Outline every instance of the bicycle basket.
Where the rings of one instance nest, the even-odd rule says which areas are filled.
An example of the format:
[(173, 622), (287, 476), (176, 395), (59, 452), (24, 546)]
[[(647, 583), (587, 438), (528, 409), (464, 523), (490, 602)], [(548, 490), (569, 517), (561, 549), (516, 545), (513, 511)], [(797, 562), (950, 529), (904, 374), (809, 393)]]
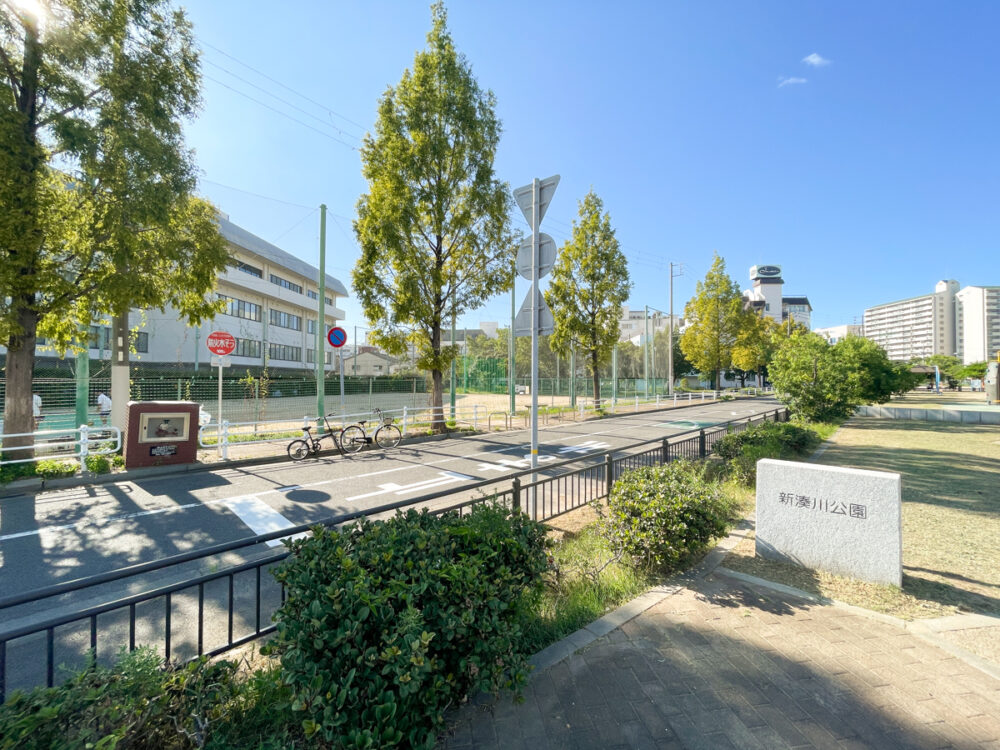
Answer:
[(389, 425), (393, 424), (394, 420), (392, 416), (382, 414), (380, 421), (384, 425)]

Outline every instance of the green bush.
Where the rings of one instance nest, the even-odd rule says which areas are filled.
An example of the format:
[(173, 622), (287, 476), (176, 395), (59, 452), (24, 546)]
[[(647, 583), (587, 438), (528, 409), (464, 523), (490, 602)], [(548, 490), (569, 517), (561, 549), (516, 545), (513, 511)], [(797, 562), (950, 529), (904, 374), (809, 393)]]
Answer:
[(663, 466), (645, 467), (625, 473), (614, 483), (607, 509), (601, 512), (600, 528), (614, 549), (623, 551), (643, 566), (668, 569), (674, 567), (686, 557), (705, 548), (712, 539), (725, 533), (731, 512), (730, 504), (716, 484), (706, 481), (700, 468), (689, 462), (677, 461)]
[(224, 661), (212, 663), (203, 658), (181, 666), (164, 666), (162, 658), (150, 649), (140, 649), (122, 657), (114, 668), (96, 667), (79, 672), (63, 685), (53, 688), (37, 688), (27, 693), (16, 691), (0, 708), (0, 750), (110, 748), (118, 747), (171, 749), (202, 747), (216, 725), (225, 720), (226, 709), (239, 686), (233, 679), (237, 665)]
[(286, 587), (286, 601), (276, 615), (277, 633), (272, 646), (281, 658), (283, 678), (293, 693), (292, 710), (300, 713), (306, 736), (323, 738), (334, 747), (432, 747), (443, 722), (443, 710), (482, 690), (520, 689), (528, 670), (522, 635), (525, 604), (537, 589), (546, 565), (544, 527), (520, 514), (510, 517), (503, 507), (483, 504), (464, 517), (451, 513), (439, 517), (412, 510), (383, 522), (362, 521), (340, 530), (316, 528), (311, 538), (290, 542), (292, 553), (275, 574)]
[[(762, 422), (751, 426), (738, 433), (730, 433), (715, 443), (712, 450), (724, 459), (732, 459), (741, 455), (747, 446), (779, 446), (782, 455), (806, 455), (817, 447), (821, 440), (815, 431), (790, 422)], [(780, 457), (776, 455), (768, 457)]]
[(79, 467), (78, 461), (69, 459), (45, 459), (36, 462), (36, 475), (48, 479), (72, 476), (75, 475)]
[[(29, 478), (35, 476), (36, 470), (36, 465), (32, 462), (16, 463), (0, 466), (0, 484), (4, 484), (15, 480)], [(0, 454), (0, 458), (3, 458), (2, 454)]]
[(103, 474), (111, 472), (111, 460), (106, 455), (89, 455), (84, 459), (86, 470), (92, 474)]

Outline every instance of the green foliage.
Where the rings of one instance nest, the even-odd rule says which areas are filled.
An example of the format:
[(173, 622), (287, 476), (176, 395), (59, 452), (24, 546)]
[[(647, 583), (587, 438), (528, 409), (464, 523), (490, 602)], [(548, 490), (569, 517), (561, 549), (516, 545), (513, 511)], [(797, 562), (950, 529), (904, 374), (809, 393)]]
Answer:
[(36, 465), (32, 462), (26, 462), (26, 463), (8, 464), (0, 466), (0, 485), (17, 480), (30, 478), (36, 476)]
[(46, 479), (66, 477), (75, 475), (79, 467), (78, 461), (68, 459), (45, 459), (36, 461), (36, 467), (35, 474)]
[(810, 454), (819, 444), (821, 439), (815, 430), (793, 423), (762, 422), (738, 432), (730, 433), (714, 444), (713, 451), (722, 458), (727, 460), (727, 472), (737, 482), (744, 485), (752, 485), (756, 479), (756, 462), (763, 458), (789, 459)]
[(618, 339), (622, 305), (627, 301), (631, 286), (626, 258), (622, 252), (607, 212), (602, 213), (603, 203), (592, 189), (580, 203), (578, 220), (574, 220), (571, 239), (564, 244), (556, 262), (545, 299), (552, 311), (555, 323), (550, 346), (565, 356), (575, 345), (584, 357), (593, 379), (593, 396), (595, 405), (600, 406), (600, 368), (609, 358)]
[(957, 374), (960, 378), (964, 379), (968, 378), (981, 380), (985, 378), (988, 364), (985, 360), (981, 362), (972, 363), (961, 368)]
[(681, 347), (688, 360), (700, 371), (715, 374), (715, 387), (719, 388), (719, 373), (731, 366), (733, 351), (741, 332), (746, 326), (754, 325), (755, 313), (744, 311), (742, 295), (738, 286), (726, 273), (724, 260), (716, 253), (713, 263), (704, 280), (697, 283), (695, 296), (685, 306), (685, 316), (690, 322), (681, 339)]
[(110, 473), (112, 464), (111, 460), (107, 455), (88, 455), (84, 461), (86, 469), (90, 474), (101, 474)]
[(730, 433), (715, 443), (712, 451), (724, 459), (731, 459), (741, 454), (746, 447), (753, 445), (765, 445), (775, 440), (782, 447), (786, 455), (808, 455), (819, 445), (820, 438), (814, 430), (791, 422), (778, 423), (768, 421), (753, 425), (739, 432)]
[(236, 664), (224, 661), (212, 663), (203, 658), (182, 666), (164, 665), (160, 656), (150, 649), (140, 649), (122, 657), (113, 668), (95, 667), (77, 673), (61, 686), (54, 688), (38, 688), (28, 693), (16, 692), (0, 707), (0, 750), (32, 750), (130, 747), (172, 749), (202, 747), (218, 723), (225, 720), (230, 702), (240, 689), (235, 679)]
[(452, 317), (480, 307), (484, 299), (509, 289), (513, 281), (513, 262), (516, 239), (509, 224), (514, 201), (508, 186), (496, 178), (493, 167), (501, 130), (494, 94), (480, 89), (468, 61), (455, 50), (442, 3), (434, 4), (427, 49), (416, 54), (412, 70), (406, 70), (397, 86), (388, 88), (379, 103), (374, 135), (366, 136), (362, 149), (362, 170), (370, 190), (358, 200), (354, 229), (362, 252), (352, 272), (353, 285), (371, 327), (370, 340), (392, 354), (403, 354), (416, 347), (418, 368), (432, 372), (432, 407), (442, 407), (442, 373), (456, 355), (456, 347), (445, 346), (443, 328)]
[(610, 610), (622, 605), (644, 592), (653, 582), (651, 576), (618, 558), (595, 526), (589, 526), (574, 534), (567, 534), (550, 549), (550, 568), (545, 577), (546, 586), (531, 603), (532, 616), (525, 627), (525, 648), (530, 653), (535, 653), (606, 614)]
[(850, 416), (858, 405), (869, 403), (885, 403), (894, 393), (904, 392), (912, 387), (913, 379), (907, 368), (890, 362), (883, 349), (871, 340), (856, 336), (845, 337), (832, 346), (816, 334), (796, 332), (782, 346), (775, 355), (770, 370), (770, 376), (780, 399), (788, 405), (798, 417), (811, 421), (836, 421)]
[(525, 602), (536, 589), (546, 565), (544, 528), (519, 513), (510, 518), (501, 506), (482, 505), (463, 518), (451, 513), (439, 517), (412, 510), (383, 522), (362, 521), (345, 529), (315, 529), (312, 537), (289, 543), (292, 553), (275, 575), (287, 590), (287, 600), (276, 615), (277, 633), (273, 647), (280, 653), (284, 679), (293, 692), (292, 709), (301, 716), (306, 735), (319, 737), (337, 747), (431, 747), (443, 721), (443, 710), (482, 690), (519, 689), (528, 670), (521, 629)]
[(624, 473), (614, 484), (606, 511), (602, 511), (600, 527), (613, 549), (623, 551), (639, 564), (649, 568), (670, 569), (675, 567), (685, 558), (704, 549), (712, 539), (724, 533), (731, 513), (730, 503), (717, 485), (706, 481), (700, 466), (684, 461), (676, 461), (663, 466), (645, 467)]
[[(60, 352), (73, 345), (80, 328), (101, 313), (124, 314), (130, 307), (161, 308), (171, 304), (193, 324), (221, 308), (209, 293), (229, 256), (212, 205), (191, 196), (197, 180), (192, 155), (183, 145), (182, 121), (197, 109), (200, 81), (197, 52), (189, 22), (170, 0), (107, 3), (100, 0), (67, 0), (53, 5), (41, 30), (33, 16), (10, 3), (0, 4), (0, 47), (6, 93), (0, 104), (0, 175), (0, 205), (19, 209), (0, 211), (0, 339), (7, 347), (8, 378), (4, 428), (7, 433), (30, 432), (30, 374), (33, 370), (36, 334), (44, 335)], [(121, 336), (128, 347), (127, 330), (115, 330), (114, 340)]]

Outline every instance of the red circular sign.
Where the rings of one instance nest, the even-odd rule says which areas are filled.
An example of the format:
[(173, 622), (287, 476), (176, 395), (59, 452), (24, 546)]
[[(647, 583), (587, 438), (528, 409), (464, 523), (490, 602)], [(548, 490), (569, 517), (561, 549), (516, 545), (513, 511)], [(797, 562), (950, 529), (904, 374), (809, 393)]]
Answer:
[(236, 341), (234, 337), (227, 332), (222, 332), (218, 331), (212, 333), (207, 337), (206, 342), (209, 349), (213, 354), (220, 355), (227, 355), (234, 351), (236, 347)]
[(347, 337), (346, 331), (340, 327), (332, 327), (328, 332), (328, 340), (331, 345), (336, 348), (342, 347), (346, 343)]

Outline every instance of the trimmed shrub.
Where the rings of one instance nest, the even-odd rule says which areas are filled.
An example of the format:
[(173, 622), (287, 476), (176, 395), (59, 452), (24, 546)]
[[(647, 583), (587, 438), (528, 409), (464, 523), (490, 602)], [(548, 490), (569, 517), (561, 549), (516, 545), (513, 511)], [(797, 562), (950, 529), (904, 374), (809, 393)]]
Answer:
[(732, 459), (741, 455), (748, 446), (778, 446), (779, 455), (769, 455), (760, 457), (780, 457), (792, 455), (806, 455), (816, 448), (820, 442), (820, 438), (814, 431), (791, 422), (768, 422), (753, 425), (740, 432), (728, 434), (715, 443), (713, 451), (723, 459)]
[(111, 472), (111, 462), (107, 455), (88, 455), (84, 460), (87, 471), (93, 474), (102, 474)]
[(36, 475), (47, 479), (74, 476), (77, 472), (79, 466), (78, 461), (67, 459), (44, 459), (36, 462)]
[(546, 564), (544, 527), (520, 514), (510, 517), (502, 506), (482, 505), (463, 518), (453, 513), (437, 516), (413, 510), (383, 522), (362, 521), (342, 529), (314, 529), (313, 537), (290, 542), (292, 553), (275, 574), (286, 587), (286, 601), (276, 615), (277, 633), (272, 649), (280, 655), (283, 679), (293, 692), (292, 710), (299, 713), (307, 737), (321, 737), (336, 748), (432, 747), (443, 722), (444, 710), (483, 690), (520, 689), (528, 672), (527, 655), (523, 651), (522, 623), (527, 601), (539, 586)]
[(674, 568), (686, 557), (705, 548), (712, 539), (725, 533), (731, 513), (729, 502), (714, 483), (706, 481), (700, 468), (686, 461), (676, 461), (663, 466), (645, 467), (625, 473), (614, 483), (607, 509), (601, 512), (600, 528), (614, 549), (624, 551), (636, 562), (644, 566), (665, 569)]
[(233, 679), (237, 665), (224, 661), (212, 663), (203, 658), (182, 666), (164, 665), (162, 658), (150, 649), (143, 648), (123, 656), (114, 668), (96, 667), (79, 672), (63, 685), (53, 688), (37, 688), (27, 693), (16, 691), (0, 708), (0, 749), (32, 750), (130, 747), (164, 749), (202, 747), (218, 722), (223, 720), (227, 706), (238, 685)]

